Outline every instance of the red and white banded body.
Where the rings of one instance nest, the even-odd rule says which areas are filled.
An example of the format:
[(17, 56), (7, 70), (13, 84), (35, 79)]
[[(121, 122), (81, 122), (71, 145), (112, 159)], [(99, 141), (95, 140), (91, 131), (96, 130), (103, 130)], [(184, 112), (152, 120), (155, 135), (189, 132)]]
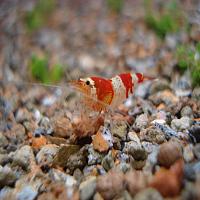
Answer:
[(97, 111), (105, 110), (108, 106), (115, 108), (118, 106), (132, 94), (135, 86), (139, 83), (141, 83), (145, 80), (150, 80), (154, 78), (152, 78), (144, 76), (142, 73), (125, 73), (117, 75), (110, 79), (106, 79), (101, 77), (90, 77), (82, 79), (82, 78), (77, 81), (72, 81), (72, 85), (76, 87), (78, 89), (85, 94), (84, 103), (94, 110)]

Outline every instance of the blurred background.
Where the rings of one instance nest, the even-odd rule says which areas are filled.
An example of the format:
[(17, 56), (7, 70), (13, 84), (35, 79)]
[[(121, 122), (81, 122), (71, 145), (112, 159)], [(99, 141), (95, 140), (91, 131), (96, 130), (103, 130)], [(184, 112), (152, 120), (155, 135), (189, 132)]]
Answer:
[(0, 47), (1, 51), (0, 56), (0, 78), (5, 80), (50, 83), (64, 82), (69, 80), (92, 75), (100, 75), (106, 77), (110, 77), (121, 72), (134, 71), (143, 72), (148, 75), (163, 77), (169, 81), (180, 80), (182, 76), (186, 76), (187, 83), (184, 84), (194, 87), (200, 84), (200, 5), (198, 0), (171, 0), (167, 1), (161, 0), (83, 0), (36, 0), (0, 0)]

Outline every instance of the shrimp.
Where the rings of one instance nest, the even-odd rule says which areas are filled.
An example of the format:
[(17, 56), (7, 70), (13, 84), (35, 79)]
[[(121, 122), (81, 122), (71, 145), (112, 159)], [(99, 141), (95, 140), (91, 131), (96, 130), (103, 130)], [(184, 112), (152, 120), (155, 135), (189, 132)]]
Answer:
[(108, 79), (100, 77), (92, 76), (94, 77), (82, 78), (78, 79), (80, 80), (75, 81), (71, 81), (71, 85), (77, 89), (82, 93), (85, 94), (83, 100), (85, 104), (86, 105), (93, 110), (98, 112), (105, 111), (109, 108), (115, 109), (116, 108), (121, 104), (132, 94), (133, 94), (134, 87), (138, 84), (143, 82), (146, 80), (155, 80), (155, 78), (145, 76), (141, 73), (124, 73), (117, 75), (110, 79)]

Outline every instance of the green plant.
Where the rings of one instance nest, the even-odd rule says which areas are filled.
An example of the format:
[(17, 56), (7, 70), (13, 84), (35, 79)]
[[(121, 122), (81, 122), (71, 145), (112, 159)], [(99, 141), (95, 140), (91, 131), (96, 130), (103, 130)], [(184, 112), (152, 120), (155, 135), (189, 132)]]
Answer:
[(28, 31), (32, 32), (32, 31), (36, 30), (42, 26), (47, 20), (49, 15), (53, 10), (55, 6), (55, 1), (53, 0), (38, 0), (38, 1), (33, 9), (33, 10), (30, 11), (26, 13), (25, 18), (25, 23), (27, 27)]
[(54, 83), (58, 81), (62, 78), (63, 74), (63, 69), (61, 65), (59, 64), (57, 64), (53, 65), (51, 69), (49, 69), (49, 66), (47, 57), (43, 58), (41, 58), (35, 55), (32, 56), (29, 66), (31, 71), (31, 73), (32, 77), (42, 82), (43, 83)]
[(181, 25), (181, 18), (184, 18), (179, 10), (177, 1), (173, 0), (172, 0), (169, 2), (164, 4), (163, 7), (160, 12), (152, 8), (152, 4), (151, 0), (146, 0), (144, 1), (145, 9), (145, 21), (148, 26), (149, 27), (153, 30), (154, 30), (157, 35), (161, 38), (163, 39), (166, 35), (168, 33), (175, 32), (179, 30)]
[(107, 0), (107, 5), (110, 10), (116, 13), (120, 13), (122, 10), (124, 2), (123, 0)]
[(200, 85), (200, 42), (193, 47), (192, 47), (188, 45), (182, 45), (177, 48), (176, 54), (177, 60), (177, 64), (181, 71), (186, 71), (184, 70), (189, 69), (191, 72), (192, 83), (194, 87), (195, 86)]

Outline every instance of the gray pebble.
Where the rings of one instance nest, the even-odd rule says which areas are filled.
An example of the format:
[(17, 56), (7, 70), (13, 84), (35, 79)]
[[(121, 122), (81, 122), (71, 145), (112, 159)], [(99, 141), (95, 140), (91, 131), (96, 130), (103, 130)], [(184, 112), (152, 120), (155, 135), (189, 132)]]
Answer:
[(15, 174), (11, 168), (7, 166), (2, 167), (1, 165), (0, 168), (0, 188), (4, 187), (5, 186), (10, 186), (14, 184), (17, 179), (16, 175)]
[(179, 119), (173, 119), (171, 122), (171, 128), (175, 130), (180, 131), (187, 129), (189, 129), (192, 124), (192, 122), (190, 118), (186, 116), (183, 117)]
[(13, 163), (14, 165), (18, 165), (26, 169), (27, 170), (29, 169), (30, 171), (30, 166), (31, 168), (32, 164), (35, 164), (35, 159), (32, 148), (28, 145), (24, 145), (26, 146), (22, 146), (20, 149), (13, 153), (11, 153), (13, 158)]
[(96, 188), (96, 178), (95, 176), (91, 176), (89, 177), (84, 181), (80, 184), (79, 188), (80, 198), (82, 200), (87, 200), (91, 199), (95, 192)]
[(109, 153), (104, 157), (102, 161), (102, 165), (106, 171), (110, 170), (113, 166), (114, 168), (114, 160), (112, 156), (112, 152), (110, 150)]
[(8, 145), (8, 141), (6, 137), (4, 136), (2, 132), (0, 132), (0, 147), (6, 147)]
[(43, 146), (41, 150), (37, 153), (36, 158), (37, 163), (41, 165), (45, 165), (47, 164), (49, 165), (53, 163), (53, 160), (55, 156), (58, 151), (59, 147), (57, 145), (49, 144), (44, 146)]

